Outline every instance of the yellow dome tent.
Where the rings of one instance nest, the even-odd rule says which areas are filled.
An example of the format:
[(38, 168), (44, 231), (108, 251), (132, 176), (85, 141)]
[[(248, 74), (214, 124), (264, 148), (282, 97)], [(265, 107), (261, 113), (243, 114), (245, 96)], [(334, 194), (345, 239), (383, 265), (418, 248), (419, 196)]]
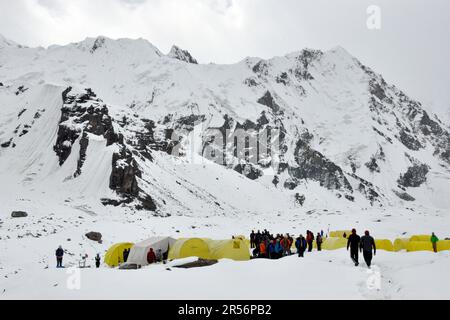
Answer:
[(325, 239), (322, 245), (322, 249), (327, 250), (335, 250), (343, 248), (346, 248), (347, 244), (347, 239), (346, 239), (342, 237), (331, 237)]
[(445, 251), (450, 250), (450, 240), (441, 240), (437, 242), (437, 247), (438, 251)]
[(382, 239), (376, 239), (375, 242), (376, 248), (377, 250), (394, 251), (394, 247), (391, 241), (392, 240)]
[(344, 238), (344, 234), (346, 234), (347, 239), (351, 234), (352, 233), (351, 230), (340, 230), (338, 231), (330, 231), (329, 237), (332, 238)]
[(413, 235), (410, 239), (410, 241), (414, 242), (415, 241), (431, 242), (431, 235)]
[(108, 266), (112, 267), (116, 267), (120, 264), (124, 262), (123, 259), (123, 253), (125, 249), (129, 249), (133, 247), (135, 243), (118, 243), (109, 248), (105, 255), (104, 261)]
[(407, 252), (420, 251), (433, 251), (433, 249), (431, 241), (428, 242), (424, 241), (409, 241), (408, 245), (407, 246)]
[(250, 256), (249, 247), (244, 240), (235, 238), (236, 239), (219, 241), (211, 240), (208, 243), (210, 250), (211, 259), (219, 260), (222, 259), (229, 259), (237, 261), (246, 261), (250, 260)]
[(204, 259), (211, 259), (211, 256), (209, 247), (208, 242), (212, 240), (208, 239), (192, 238), (186, 238), (184, 239), (180, 239), (175, 242), (171, 247), (169, 251), (169, 257), (168, 255), (169, 260), (180, 259), (190, 257), (198, 257)]
[(406, 250), (407, 248), (407, 246), (410, 241), (410, 239), (408, 238), (397, 238), (394, 242), (394, 251), (397, 252), (402, 250)]

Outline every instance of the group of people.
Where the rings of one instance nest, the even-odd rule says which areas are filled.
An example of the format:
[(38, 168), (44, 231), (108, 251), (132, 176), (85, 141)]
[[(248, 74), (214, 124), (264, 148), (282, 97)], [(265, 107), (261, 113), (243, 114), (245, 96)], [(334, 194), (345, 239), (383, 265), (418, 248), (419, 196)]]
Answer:
[[(369, 269), (371, 267), (371, 263), (374, 255), (376, 255), (376, 246), (374, 238), (371, 236), (369, 231), (365, 231), (365, 235), (361, 237), (358, 235), (356, 229), (352, 229), (352, 234), (348, 237), (347, 246), (347, 250), (351, 249), (350, 250), (350, 255), (352, 260), (355, 264), (355, 266), (359, 266), (359, 253), (363, 253), (364, 259)], [(373, 249), (373, 254), (371, 253)]]
[[(262, 233), (259, 230), (255, 233), (253, 229), (250, 235), (250, 244), (253, 251), (253, 257), (258, 258), (277, 259), (293, 254), (291, 248), (294, 243), (299, 257), (304, 257), (305, 251), (312, 252), (314, 247), (314, 241), (318, 251), (322, 251), (322, 246), (324, 234), (323, 230), (316, 235), (308, 229), (305, 237), (301, 234), (295, 239), (288, 233), (284, 235), (278, 234), (275, 236), (265, 229)], [(357, 234), (356, 229), (352, 229), (352, 234), (348, 237), (347, 246), (347, 250), (350, 250), (351, 260), (355, 263), (355, 267), (359, 265), (359, 252), (363, 253), (364, 260), (370, 269), (373, 257), (376, 253), (376, 246), (374, 238), (370, 235), (369, 231), (365, 231), (365, 235), (361, 237)], [(347, 238), (346, 233), (343, 238)]]
[(250, 235), (250, 244), (253, 251), (253, 257), (256, 258), (277, 259), (294, 254), (292, 251), (292, 246), (295, 245), (299, 257), (303, 257), (306, 251), (311, 252), (313, 248), (315, 240), (318, 251), (321, 251), (323, 239), (323, 231), (316, 234), (318, 235), (314, 237), (314, 233), (308, 230), (306, 233), (306, 238), (302, 235), (295, 239), (288, 233), (284, 235), (278, 234), (275, 236), (265, 229), (262, 233), (259, 229), (255, 234), (254, 229)]
[[(65, 251), (64, 250), (61, 245), (56, 249), (55, 255), (56, 255), (57, 264), (57, 268), (64, 268), (63, 263), (63, 259)], [(97, 253), (97, 255), (95, 257), (95, 264), (96, 268), (100, 268), (101, 262), (101, 258), (99, 253)], [(87, 254), (82, 256), (82, 259), (79, 264), (80, 267), (86, 267), (86, 261), (88, 257), (88, 255)]]

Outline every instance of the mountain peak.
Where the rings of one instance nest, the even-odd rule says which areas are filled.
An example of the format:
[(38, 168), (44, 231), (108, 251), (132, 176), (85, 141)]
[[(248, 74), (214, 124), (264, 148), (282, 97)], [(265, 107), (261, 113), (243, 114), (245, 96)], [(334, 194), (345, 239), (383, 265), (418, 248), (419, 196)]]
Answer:
[(20, 45), (13, 41), (8, 39), (1, 34), (0, 35), (0, 48), (11, 47), (21, 47)]
[(197, 60), (193, 58), (191, 54), (186, 50), (184, 50), (175, 45), (173, 45), (168, 55), (168, 57), (169, 57), (180, 60), (181, 61), (188, 62), (186, 63), (198, 64)]

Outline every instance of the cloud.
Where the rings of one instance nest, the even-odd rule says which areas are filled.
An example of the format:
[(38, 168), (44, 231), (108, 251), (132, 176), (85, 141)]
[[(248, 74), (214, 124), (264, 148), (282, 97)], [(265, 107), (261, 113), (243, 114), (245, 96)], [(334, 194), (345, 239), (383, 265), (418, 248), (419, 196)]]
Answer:
[(344, 0), (338, 1), (322, 0), (155, 0), (17, 0), (13, 1), (0, 1), (0, 33), (16, 42), (31, 46), (58, 44), (65, 44), (100, 35), (111, 37), (146, 38), (164, 52), (168, 52), (173, 44), (189, 50), (199, 62), (234, 63), (250, 55), (268, 58), (309, 47), (326, 50), (339, 44), (367, 64), (415, 97), (431, 101), (439, 96), (450, 104), (450, 94), (445, 86), (450, 82), (450, 43), (444, 40), (448, 31), (448, 13), (450, 6), (449, 0), (435, 0), (431, 3), (426, 0), (376, 0), (382, 12), (382, 28), (378, 31), (367, 30), (367, 7), (373, 4), (373, 0)]

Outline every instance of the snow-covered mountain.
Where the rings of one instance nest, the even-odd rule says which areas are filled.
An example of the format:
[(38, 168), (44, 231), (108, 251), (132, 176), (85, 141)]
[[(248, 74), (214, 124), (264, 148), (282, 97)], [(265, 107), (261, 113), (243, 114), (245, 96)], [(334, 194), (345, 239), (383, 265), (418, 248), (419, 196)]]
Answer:
[[(56, 203), (101, 203), (105, 206), (122, 206), (151, 211), (156, 215), (185, 215), (189, 216), (232, 215), (290, 210), (319, 205), (323, 208), (408, 207), (418, 206), (445, 209), (450, 207), (450, 135), (447, 127), (436, 116), (425, 111), (423, 106), (339, 47), (326, 52), (307, 49), (271, 59), (247, 58), (233, 65), (198, 64), (189, 52), (174, 46), (167, 56), (146, 40), (90, 38), (78, 43), (46, 48), (26, 48), (0, 36), (0, 175), (7, 185), (4, 197), (27, 194), (35, 198), (45, 193)], [(233, 152), (234, 139), (210, 140), (210, 128), (233, 137), (238, 130), (249, 136), (249, 141), (263, 133), (280, 132), (279, 153), (269, 153), (250, 159), (243, 153)], [(260, 150), (261, 145), (248, 142), (248, 149)], [(217, 157), (224, 149), (225, 157), (217, 162)], [(177, 138), (177, 132), (185, 132), (185, 138)]]

